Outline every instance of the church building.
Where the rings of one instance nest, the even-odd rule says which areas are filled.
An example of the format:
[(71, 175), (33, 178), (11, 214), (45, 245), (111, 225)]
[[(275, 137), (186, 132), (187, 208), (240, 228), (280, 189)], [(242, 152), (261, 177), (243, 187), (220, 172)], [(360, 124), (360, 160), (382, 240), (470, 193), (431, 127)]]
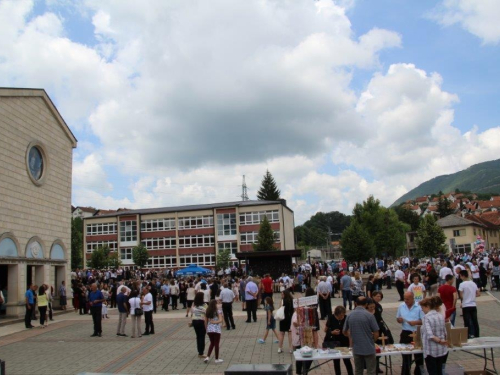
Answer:
[(72, 151), (77, 145), (77, 140), (45, 91), (41, 89), (0, 88), (0, 286), (6, 298), (6, 316), (23, 316), (25, 308), (25, 291), (31, 283), (39, 285), (46, 283), (54, 288), (56, 306), (58, 303), (57, 293), (62, 281), (66, 281), (67, 290), (70, 290), (71, 244), (71, 199), (72, 177)]

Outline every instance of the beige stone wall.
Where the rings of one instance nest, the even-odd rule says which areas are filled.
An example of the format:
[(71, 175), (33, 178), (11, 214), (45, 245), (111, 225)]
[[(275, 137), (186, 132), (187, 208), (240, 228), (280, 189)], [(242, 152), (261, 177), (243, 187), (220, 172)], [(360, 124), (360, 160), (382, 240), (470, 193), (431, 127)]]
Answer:
[(282, 232), (282, 250), (294, 250), (295, 248), (294, 222), (294, 216), (292, 211), (283, 206), (282, 210), (283, 210), (281, 218), (282, 223), (283, 227)]
[[(0, 95), (0, 233), (12, 232), (19, 244), (19, 256), (24, 257), (28, 241), (34, 236), (38, 236), (42, 242), (44, 259), (50, 258), (50, 249), (55, 240), (60, 240), (64, 245), (65, 257), (68, 261), (64, 272), (67, 285), (70, 279), (71, 213), (72, 142), (42, 96), (10, 97)], [(45, 165), (46, 178), (41, 186), (36, 186), (30, 179), (26, 166), (26, 154), (28, 146), (33, 141), (41, 142), (46, 153), (49, 163)], [(51, 265), (45, 263), (38, 271), (36, 279), (53, 284), (55, 277), (55, 271)], [(18, 279), (21, 285), (18, 289), (18, 300), (23, 301), (24, 297), (26, 274), (26, 264), (19, 264)]]

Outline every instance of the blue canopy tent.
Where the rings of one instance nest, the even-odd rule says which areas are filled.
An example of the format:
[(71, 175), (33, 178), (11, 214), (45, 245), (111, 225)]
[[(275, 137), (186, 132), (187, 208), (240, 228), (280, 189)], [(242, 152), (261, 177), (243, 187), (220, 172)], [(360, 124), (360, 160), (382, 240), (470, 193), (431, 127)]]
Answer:
[(196, 276), (201, 275), (203, 276), (208, 275), (212, 273), (212, 270), (197, 266), (196, 264), (190, 264), (189, 266), (176, 272), (176, 276)]

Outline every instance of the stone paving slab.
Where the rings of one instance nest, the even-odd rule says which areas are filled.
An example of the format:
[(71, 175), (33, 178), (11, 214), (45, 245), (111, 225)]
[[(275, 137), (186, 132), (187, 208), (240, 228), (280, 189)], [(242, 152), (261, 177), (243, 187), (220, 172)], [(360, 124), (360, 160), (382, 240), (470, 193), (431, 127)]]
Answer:
[[(112, 310), (109, 319), (103, 320), (103, 338), (91, 338), (92, 328), (91, 317), (68, 313), (60, 316), (45, 329), (38, 328), (26, 330), (23, 323), (0, 327), (0, 358), (6, 361), (8, 375), (80, 374), (85, 373), (140, 375), (169, 374), (222, 374), (231, 364), (254, 363), (292, 363), (292, 356), (288, 351), (288, 342), (285, 337), (284, 349), (285, 353), (277, 353), (278, 346), (270, 336), (265, 344), (258, 344), (256, 340), (264, 335), (265, 327), (264, 312), (259, 310), (257, 323), (245, 323), (246, 315), (243, 311), (235, 311), (236, 330), (222, 331), (220, 358), (224, 359), (224, 363), (216, 365), (213, 360), (207, 365), (197, 356), (194, 330), (187, 325), (189, 319), (185, 317), (185, 309), (178, 312), (158, 312), (154, 317), (156, 334), (135, 339), (116, 336), (117, 312)], [(493, 298), (484, 294), (477, 303), (482, 336), (500, 336), (500, 304)], [(395, 319), (398, 298), (394, 289), (384, 291), (384, 317), (397, 341), (401, 327)], [(482, 360), (461, 352), (449, 354), (449, 363), (459, 363), (467, 369), (482, 369), (483, 365)], [(313, 374), (333, 374), (333, 365), (331, 362), (311, 372)], [(393, 356), (395, 374), (400, 373), (401, 356)], [(341, 300), (337, 298), (332, 300), (333, 307), (340, 304)], [(457, 326), (463, 326), (462, 319), (457, 315)], [(125, 331), (130, 335), (131, 325), (129, 320)], [(500, 350), (495, 350), (495, 355), (500, 357)], [(234, 310), (242, 310), (238, 303)], [(324, 335), (320, 331), (320, 343)], [(206, 350), (209, 344), (207, 337)]]

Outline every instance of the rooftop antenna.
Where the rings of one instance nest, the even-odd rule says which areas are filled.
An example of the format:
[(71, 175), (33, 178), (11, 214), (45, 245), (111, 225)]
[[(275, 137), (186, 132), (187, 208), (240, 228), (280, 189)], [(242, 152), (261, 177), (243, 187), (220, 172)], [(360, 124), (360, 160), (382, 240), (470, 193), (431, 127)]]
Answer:
[(242, 196), (241, 194), (242, 201), (247, 201), (249, 200), (247, 192), (247, 186), (245, 180), (245, 175), (243, 175), (242, 190)]

